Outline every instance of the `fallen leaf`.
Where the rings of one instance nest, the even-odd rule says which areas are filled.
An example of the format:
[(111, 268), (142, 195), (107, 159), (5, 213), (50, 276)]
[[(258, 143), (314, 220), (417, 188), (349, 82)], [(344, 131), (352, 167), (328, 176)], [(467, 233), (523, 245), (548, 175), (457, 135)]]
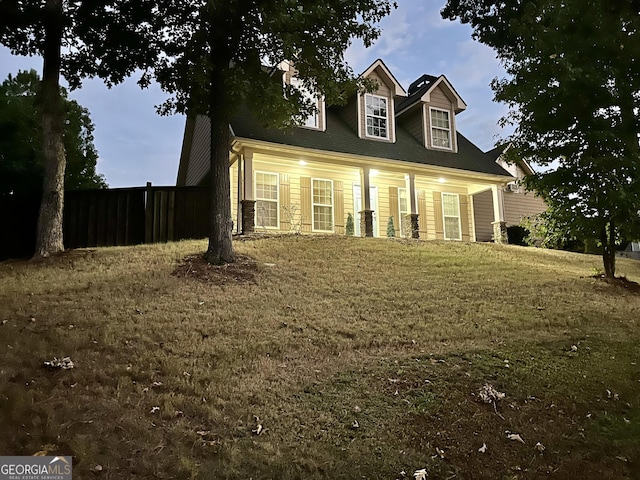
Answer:
[(535, 446), (534, 447), (536, 450), (542, 454), (543, 453), (545, 449), (544, 445), (540, 442), (537, 442)]
[(425, 468), (417, 470), (416, 470), (413, 475), (414, 476), (416, 480), (426, 480), (428, 474)]
[(572, 352), (576, 352), (578, 351), (578, 347), (576, 345), (572, 345), (570, 348), (570, 349)]
[(150, 411), (151, 414), (153, 414), (159, 411), (160, 409), (160, 407), (158, 406), (153, 406), (151, 410)]
[(354, 420), (351, 426), (352, 429), (357, 429), (359, 428), (359, 424), (357, 420)]
[(360, 407), (356, 405), (354, 408), (354, 412), (357, 413), (361, 412), (361, 408)]
[(524, 444), (526, 443), (519, 434), (515, 433), (511, 433), (506, 435), (509, 440), (516, 441), (520, 442)]
[(437, 447), (435, 448), (436, 452), (440, 458), (444, 459), (445, 458), (445, 454), (444, 450), (441, 449)]
[(52, 360), (44, 362), (44, 365), (50, 368), (57, 368), (65, 370), (71, 369), (75, 366), (73, 362), (69, 357), (65, 357), (61, 359), (54, 357)]
[(487, 447), (486, 443), (483, 442), (483, 445), (478, 450), (479, 453), (486, 453), (487, 449)]

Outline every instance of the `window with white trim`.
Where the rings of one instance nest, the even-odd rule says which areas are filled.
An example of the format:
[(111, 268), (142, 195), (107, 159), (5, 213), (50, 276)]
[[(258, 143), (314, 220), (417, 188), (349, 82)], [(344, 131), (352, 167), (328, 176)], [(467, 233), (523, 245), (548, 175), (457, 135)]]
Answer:
[(257, 227), (275, 228), (279, 228), (278, 187), (278, 174), (265, 172), (255, 172), (255, 197), (256, 201), (255, 210), (255, 219)]
[[(318, 100), (317, 96), (313, 95), (308, 89), (304, 87), (303, 83), (297, 78), (293, 77), (291, 80), (291, 85), (298, 89), (305, 100), (309, 101), (313, 103), (318, 107)], [(318, 128), (319, 126), (318, 112), (317, 111), (305, 118), (301, 126), (313, 128)]]
[(444, 234), (445, 240), (461, 240), (461, 223), (460, 215), (459, 198), (458, 194), (442, 193), (442, 208), (443, 212)]
[(411, 235), (410, 208), (408, 199), (407, 190), (406, 188), (399, 188), (398, 191), (399, 220), (398, 224), (400, 228), (400, 235), (404, 237), (410, 237)]
[(451, 128), (450, 115), (449, 111), (430, 107), (431, 129), (431, 138), (433, 147), (452, 150), (451, 133)]
[(333, 184), (332, 180), (318, 179), (312, 179), (312, 204), (313, 226), (313, 231), (333, 231)]
[(371, 137), (386, 139), (389, 139), (388, 124), (388, 99), (384, 97), (368, 94), (365, 95), (366, 119), (366, 136)]

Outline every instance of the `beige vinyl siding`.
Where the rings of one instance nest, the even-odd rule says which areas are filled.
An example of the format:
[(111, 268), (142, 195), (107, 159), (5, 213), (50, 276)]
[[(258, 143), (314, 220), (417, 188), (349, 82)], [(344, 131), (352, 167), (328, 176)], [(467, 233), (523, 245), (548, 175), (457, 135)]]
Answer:
[(505, 191), (504, 194), (504, 202), (505, 220), (508, 226), (519, 225), (522, 217), (535, 215), (541, 213), (547, 209), (547, 206), (541, 198), (534, 195), (534, 193), (520, 193)]
[(406, 130), (423, 145), (426, 145), (423, 129), (424, 124), (422, 116), (422, 108), (418, 105), (408, 112), (402, 115), (398, 121), (399, 125)]
[(189, 157), (188, 169), (186, 175), (185, 186), (198, 186), (209, 172), (210, 164), (210, 124), (209, 119), (205, 116), (198, 116), (196, 119), (191, 150)]
[(449, 113), (449, 120), (451, 131), (451, 139), (452, 151), (457, 152), (457, 138), (455, 128), (455, 113), (453, 103), (446, 95), (440, 86), (438, 86), (431, 92), (430, 99), (430, 103), (426, 104), (424, 110), (424, 114), (426, 130), (425, 129), (426, 144), (427, 148), (433, 148), (446, 151), (446, 150), (433, 147), (431, 135), (431, 119), (429, 107), (432, 107), (448, 111)]
[(462, 241), (470, 241), (471, 235), (471, 227), (472, 221), (471, 223), (469, 199), (468, 195), (459, 195), (459, 200), (461, 231)]
[(361, 138), (365, 138), (380, 141), (395, 141), (395, 120), (392, 114), (394, 110), (393, 103), (392, 91), (384, 82), (381, 77), (374, 72), (372, 72), (368, 77), (369, 79), (374, 80), (378, 83), (378, 87), (376, 91), (370, 93), (370, 94), (384, 97), (387, 101), (387, 139), (367, 136), (366, 131), (366, 104), (365, 99), (366, 93), (359, 94), (360, 110), (361, 114), (359, 119), (360, 123)]
[(440, 240), (444, 240), (444, 220), (442, 210), (442, 194), (438, 191), (433, 191), (433, 201), (435, 220), (435, 229), (436, 239)]
[(474, 195), (473, 196), (474, 224), (476, 236), (476, 241), (481, 242), (488, 242), (492, 240), (493, 234), (493, 228), (492, 223), (494, 220), (493, 199), (491, 189)]
[(387, 218), (388, 223), (388, 217), (393, 217), (393, 222), (395, 233), (397, 237), (401, 236), (400, 232), (401, 224), (401, 220), (399, 216), (399, 200), (398, 187), (390, 186), (388, 190), (389, 210), (390, 210), (389, 215)]
[(357, 99), (357, 95), (354, 95), (340, 111), (340, 115), (342, 118), (353, 130), (356, 134), (358, 131), (358, 122)]

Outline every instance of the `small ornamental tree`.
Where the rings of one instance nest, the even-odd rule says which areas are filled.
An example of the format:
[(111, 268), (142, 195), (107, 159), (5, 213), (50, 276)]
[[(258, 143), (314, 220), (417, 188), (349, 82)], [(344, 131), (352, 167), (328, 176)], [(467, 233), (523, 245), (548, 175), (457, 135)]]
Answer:
[(354, 218), (351, 212), (349, 212), (347, 217), (345, 229), (345, 234), (348, 236), (354, 236), (355, 232), (355, 229)]
[(323, 95), (328, 104), (343, 103), (353, 90), (364, 84), (356, 79), (343, 54), (354, 38), (361, 39), (367, 47), (379, 36), (378, 22), (392, 10), (392, 0), (260, 0), (240, 1), (218, 0), (176, 0), (171, 2), (159, 2), (158, 18), (162, 34), (157, 36), (157, 49), (165, 52), (156, 68), (156, 77), (162, 87), (171, 97), (160, 109), (161, 113), (178, 112), (209, 117), (211, 130), (210, 157), (210, 185), (211, 195), (209, 243), (205, 257), (210, 263), (221, 264), (235, 261), (231, 234), (229, 158), (231, 117), (241, 108), (246, 108), (268, 125), (283, 128), (299, 123), (317, 108), (305, 97), (304, 92), (291, 85), (283, 85), (278, 65), (285, 61), (293, 62), (303, 89)]
[(387, 228), (386, 233), (387, 233), (387, 237), (392, 238), (396, 237), (395, 236), (395, 232), (393, 215), (388, 218)]

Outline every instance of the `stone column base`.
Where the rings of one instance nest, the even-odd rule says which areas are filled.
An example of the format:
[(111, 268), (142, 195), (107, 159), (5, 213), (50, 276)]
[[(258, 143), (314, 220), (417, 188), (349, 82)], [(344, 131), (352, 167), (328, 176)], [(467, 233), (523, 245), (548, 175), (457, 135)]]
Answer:
[(241, 233), (244, 235), (255, 231), (255, 200), (241, 200), (242, 212), (242, 229)]
[(364, 210), (359, 212), (361, 219), (361, 232), (362, 236), (369, 237), (374, 237), (373, 226), (373, 216), (374, 210)]
[(492, 222), (493, 230), (493, 237), (494, 243), (499, 244), (508, 244), (508, 236), (507, 231), (506, 222), (502, 221)]
[(411, 237), (414, 239), (419, 239), (419, 214), (416, 214), (412, 213), (411, 215), (410, 213), (411, 231)]

